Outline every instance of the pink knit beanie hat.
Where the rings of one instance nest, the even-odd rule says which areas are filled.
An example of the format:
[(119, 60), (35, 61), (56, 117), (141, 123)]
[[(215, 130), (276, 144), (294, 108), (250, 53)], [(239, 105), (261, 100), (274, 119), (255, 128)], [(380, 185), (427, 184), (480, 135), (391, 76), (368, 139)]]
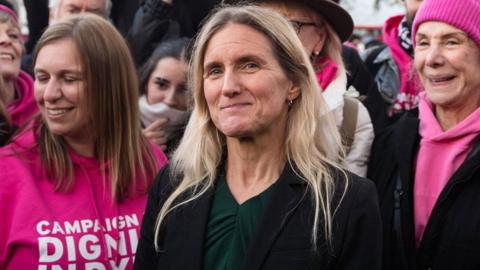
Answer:
[(480, 49), (480, 0), (424, 0), (416, 14), (413, 25), (412, 40), (415, 44), (415, 35), (420, 25), (421, 24), (427, 21), (439, 21), (453, 26), (465, 32), (477, 45)]
[(17, 15), (13, 10), (8, 7), (4, 5), (0, 4), (0, 12), (4, 12), (11, 16), (18, 24), (18, 19)]

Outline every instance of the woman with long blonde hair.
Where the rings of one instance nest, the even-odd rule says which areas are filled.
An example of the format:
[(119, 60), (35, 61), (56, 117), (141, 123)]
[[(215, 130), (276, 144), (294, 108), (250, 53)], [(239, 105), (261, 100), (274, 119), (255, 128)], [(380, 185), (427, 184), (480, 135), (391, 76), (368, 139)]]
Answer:
[(341, 143), (339, 133), (322, 97), (311, 65), (294, 30), (282, 16), (258, 7), (221, 7), (204, 25), (195, 43), (191, 71), (191, 86), (194, 92), (195, 105), (183, 138), (173, 157), (171, 165), (160, 172), (150, 196), (142, 226), (142, 232), (136, 256), (135, 269), (345, 269), (355, 265), (355, 269), (378, 269), (380, 265), (380, 218), (373, 184), (346, 172), (337, 162)]
[(366, 176), (371, 147), (374, 137), (374, 132), (372, 122), (366, 107), (357, 99), (359, 92), (353, 87), (347, 88), (347, 72), (342, 57), (342, 42), (346, 41), (353, 30), (353, 20), (346, 10), (337, 4), (330, 0), (222, 0), (227, 3), (250, 3), (261, 6), (282, 14), (292, 25), (302, 43), (302, 46), (309, 57), (314, 69), (317, 80), (329, 110), (333, 113), (336, 125), (341, 133), (343, 143), (345, 147), (345, 157), (340, 162), (350, 171), (364, 177)]
[(72, 17), (51, 25), (38, 41), (34, 56), (35, 88), (35, 98), (41, 114), (32, 125), (32, 129), (23, 130), (10, 144), (0, 150), (0, 215), (2, 219), (0, 226), (0, 269), (110, 269), (115, 268), (132, 269), (142, 215), (147, 198), (146, 194), (157, 171), (167, 160), (162, 151), (143, 136), (139, 122), (138, 97), (138, 87), (135, 68), (127, 46), (122, 37), (108, 21), (96, 15), (83, 15)]

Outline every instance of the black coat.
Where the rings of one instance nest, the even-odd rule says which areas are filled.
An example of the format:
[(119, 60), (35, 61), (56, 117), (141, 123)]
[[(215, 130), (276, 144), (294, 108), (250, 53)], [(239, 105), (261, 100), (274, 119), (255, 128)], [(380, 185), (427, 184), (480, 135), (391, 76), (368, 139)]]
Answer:
[(377, 133), (387, 126), (389, 121), (386, 113), (387, 109), (383, 100), (378, 90), (376, 83), (371, 74), (355, 49), (342, 44), (342, 55), (347, 71), (347, 90), (350, 86), (354, 86), (357, 91), (363, 96), (362, 102), (368, 111), (374, 128), (375, 134)]
[(384, 228), (384, 254), (383, 269), (393, 270), (398, 269), (406, 270), (413, 269), (419, 270), (428, 269), (442, 270), (453, 269), (480, 269), (480, 157), (479, 153), (480, 147), (478, 140), (473, 146), (467, 158), (450, 179), (438, 198), (426, 228), (418, 251), (415, 246), (415, 236), (413, 202), (414, 170), (415, 161), (420, 141), (419, 130), (418, 110), (408, 111), (395, 125), (387, 129), (374, 140), (368, 175), (377, 185)]
[[(317, 253), (313, 254), (311, 246), (312, 206), (308, 195), (304, 196), (306, 185), (292, 170), (290, 166), (286, 166), (259, 223), (256, 234), (246, 255), (242, 269), (254, 270), (259, 269), (285, 270), (300, 269), (363, 269), (374, 270), (380, 268), (381, 232), (380, 218), (374, 186), (370, 181), (351, 175), (348, 190), (334, 218), (333, 252), (329, 253), (324, 240), (320, 240)], [(161, 252), (157, 254), (154, 249), (153, 234), (155, 222), (160, 206), (172, 189), (165, 183), (170, 183), (168, 167), (158, 175), (150, 196), (142, 225), (141, 234), (135, 261), (135, 269), (180, 269), (184, 270), (202, 269), (203, 263), (206, 228), (213, 195), (213, 189), (194, 202), (180, 208), (167, 217), (166, 225), (162, 228), (159, 243)], [(334, 200), (337, 204), (340, 196), (339, 191)], [(342, 184), (337, 184), (338, 191)]]
[(147, 60), (159, 43), (171, 39), (183, 37), (191, 37), (195, 36), (200, 26), (201, 22), (214, 6), (220, 2), (220, 0), (193, 0), (173, 1), (173, 5), (167, 4), (160, 0), (145, 0), (143, 5), (140, 6), (136, 12), (130, 31), (127, 37), (128, 42), (137, 67), (141, 67)]

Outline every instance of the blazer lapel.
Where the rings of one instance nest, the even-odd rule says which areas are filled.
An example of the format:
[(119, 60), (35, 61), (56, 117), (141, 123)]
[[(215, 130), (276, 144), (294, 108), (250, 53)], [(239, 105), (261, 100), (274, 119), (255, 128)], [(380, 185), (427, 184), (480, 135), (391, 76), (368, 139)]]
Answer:
[(289, 163), (287, 163), (283, 172), (278, 181), (278, 185), (272, 193), (270, 200), (265, 209), (257, 228), (255, 236), (250, 244), (250, 247), (245, 256), (244, 260), (243, 269), (250, 270), (260, 269), (273, 244), (281, 230), (297, 208), (301, 200), (302, 196), (295, 191), (293, 186), (305, 184), (293, 171)]
[[(175, 258), (175, 269), (192, 270), (198, 270), (203, 268), (203, 263), (205, 235), (209, 212), (213, 197), (213, 190), (209, 190), (208, 192), (193, 202), (183, 207), (176, 214), (172, 215), (172, 221), (169, 225), (173, 231), (171, 235), (172, 251), (174, 252), (169, 255)], [(166, 248), (168, 253), (168, 245)]]

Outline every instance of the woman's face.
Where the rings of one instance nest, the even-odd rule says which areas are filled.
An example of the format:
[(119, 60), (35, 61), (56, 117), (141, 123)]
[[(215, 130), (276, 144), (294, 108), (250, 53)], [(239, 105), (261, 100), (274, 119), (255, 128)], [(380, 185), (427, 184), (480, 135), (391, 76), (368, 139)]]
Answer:
[(212, 36), (206, 48), (203, 65), (204, 70), (203, 79), (204, 94), (213, 123), (220, 131), (228, 137), (245, 138), (253, 138), (261, 135), (280, 136), (284, 131), (288, 109), (288, 100), (293, 100), (299, 95), (299, 89), (286, 76), (274, 54), (271, 42), (261, 33), (248, 26), (237, 24), (229, 24)]
[(292, 2), (267, 1), (269, 0), (259, 3), (260, 6), (276, 11), (281, 14), (291, 22), (296, 22), (304, 25), (296, 29), (298, 36), (302, 43), (308, 56), (317, 55), (323, 50), (326, 38), (326, 34), (324, 29), (321, 25), (321, 20), (318, 15), (306, 6)]
[(433, 103), (442, 109), (453, 110), (473, 110), (480, 106), (480, 78), (478, 71), (480, 64), (480, 50), (477, 44), (470, 39), (465, 32), (450, 25), (440, 22), (426, 22), (421, 24), (416, 33), (415, 60), (415, 66), (429, 99)]
[(149, 104), (164, 103), (171, 107), (181, 110), (186, 110), (188, 101), (187, 93), (186, 78), (188, 70), (188, 66), (185, 61), (176, 59), (172, 57), (167, 57), (159, 60), (155, 68), (149, 78), (147, 86), (147, 100)]
[(20, 66), (23, 49), (20, 30), (10, 22), (4, 22), (0, 24), (0, 72), (3, 78), (9, 80), (13, 79), (17, 77), (20, 71)]
[(85, 109), (85, 79), (83, 75), (76, 47), (71, 39), (62, 39), (51, 42), (39, 50), (34, 69), (35, 77), (35, 97), (40, 110), (49, 128), (53, 134), (63, 136), (68, 140), (79, 140), (83, 141), (88, 138), (88, 115)]

